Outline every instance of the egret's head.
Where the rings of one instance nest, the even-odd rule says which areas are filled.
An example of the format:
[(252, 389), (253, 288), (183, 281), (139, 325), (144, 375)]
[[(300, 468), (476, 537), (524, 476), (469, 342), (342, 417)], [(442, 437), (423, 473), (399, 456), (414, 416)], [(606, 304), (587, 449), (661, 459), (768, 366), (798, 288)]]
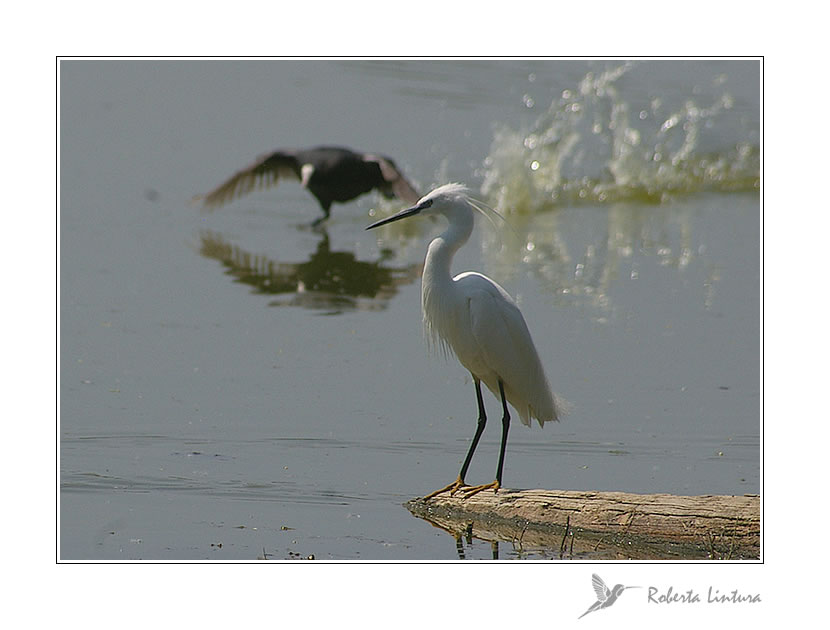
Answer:
[(413, 206), (372, 224), (366, 228), (368, 230), (389, 223), (418, 214), (429, 215), (442, 214), (452, 223), (455, 216), (467, 218), (471, 221), (474, 211), (481, 211), (479, 204), (469, 196), (469, 191), (464, 185), (456, 183), (449, 183), (436, 188), (425, 195)]
[(430, 207), (438, 209), (460, 204), (467, 205), (470, 199), (470, 193), (468, 188), (462, 184), (458, 183), (448, 183), (434, 189), (425, 195), (419, 200), (418, 205), (425, 203), (429, 203)]

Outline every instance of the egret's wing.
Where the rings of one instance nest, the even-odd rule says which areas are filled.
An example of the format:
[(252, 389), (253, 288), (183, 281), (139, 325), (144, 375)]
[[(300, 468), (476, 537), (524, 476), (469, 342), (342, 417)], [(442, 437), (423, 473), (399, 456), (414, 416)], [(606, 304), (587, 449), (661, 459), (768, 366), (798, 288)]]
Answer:
[(203, 197), (202, 202), (205, 208), (212, 209), (248, 193), (257, 188), (261, 188), (276, 184), (281, 177), (288, 177), (299, 180), (299, 167), (296, 156), (286, 151), (277, 151), (260, 157), (256, 162), (246, 168), (239, 171), (218, 187)]
[(389, 183), (395, 196), (402, 200), (413, 204), (419, 200), (420, 196), (414, 188), (397, 167), (391, 159), (373, 155), (366, 157), (377, 161), (383, 177), (385, 181)]
[(597, 597), (600, 602), (604, 602), (607, 600), (611, 593), (607, 586), (604, 582), (597, 574), (592, 574), (592, 585)]
[(529, 424), (531, 413), (542, 422), (556, 419), (556, 411), (543, 369), (529, 331), (521, 312), (507, 293), (500, 287), (480, 274), (466, 273), (457, 277), (469, 297), (472, 334), (488, 367), (499, 375), (504, 384), (507, 397), (519, 413), (524, 424)]

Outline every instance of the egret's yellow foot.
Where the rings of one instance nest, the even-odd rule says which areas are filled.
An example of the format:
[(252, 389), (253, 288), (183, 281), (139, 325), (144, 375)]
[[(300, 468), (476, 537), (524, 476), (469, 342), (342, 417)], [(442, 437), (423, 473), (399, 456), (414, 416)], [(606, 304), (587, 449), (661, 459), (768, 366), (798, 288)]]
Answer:
[(497, 480), (487, 484), (476, 486), (468, 487), (463, 490), (465, 499), (470, 497), (486, 489), (492, 489), (496, 494), (500, 487), (500, 484)]
[(466, 487), (466, 485), (460, 476), (458, 479), (443, 488), (433, 492), (423, 498), (423, 500), (427, 500), (445, 492), (449, 491), (451, 496), (452, 495), (461, 488)]

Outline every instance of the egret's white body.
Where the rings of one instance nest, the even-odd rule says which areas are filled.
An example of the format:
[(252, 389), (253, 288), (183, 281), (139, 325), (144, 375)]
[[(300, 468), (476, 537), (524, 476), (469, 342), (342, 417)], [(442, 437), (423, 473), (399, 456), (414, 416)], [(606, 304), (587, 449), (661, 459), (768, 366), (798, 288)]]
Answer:
[(428, 497), (447, 490), (454, 491), (465, 485), (464, 476), (486, 422), (486, 415), (480, 393), (480, 381), (502, 402), (504, 414), (501, 452), (495, 483), (470, 488), (468, 495), (488, 487), (497, 490), (501, 483), (501, 475), (509, 421), (508, 403), (516, 409), (523, 424), (530, 426), (533, 417), (542, 425), (549, 421), (557, 421), (559, 416), (556, 399), (552, 393), (526, 323), (519, 308), (507, 292), (490, 278), (475, 272), (466, 272), (453, 277), (450, 270), (453, 256), (470, 237), (474, 224), (474, 213), (477, 208), (465, 187), (459, 184), (448, 184), (435, 189), (420, 199), (416, 205), (372, 225), (367, 229), (417, 214), (441, 214), (449, 221), (449, 227), (429, 244), (422, 279), (422, 311), (428, 339), (445, 350), (454, 353), (462, 365), (472, 374), (476, 387), (479, 410), (479, 425), (458, 480)]
[(502, 380), (507, 400), (518, 412), (523, 423), (529, 426), (533, 416), (541, 423), (558, 420), (556, 406), (539, 357), (522, 314), (511, 296), (493, 280), (477, 272), (464, 272), (452, 278), (449, 266), (455, 253), (469, 238), (473, 227), (473, 211), (468, 207), (454, 204), (446, 215), (450, 221), (449, 229), (429, 244), (422, 280), (422, 309), (426, 331), (431, 341), (451, 350), (463, 366), (486, 385), (495, 396), (499, 398), (498, 380)]

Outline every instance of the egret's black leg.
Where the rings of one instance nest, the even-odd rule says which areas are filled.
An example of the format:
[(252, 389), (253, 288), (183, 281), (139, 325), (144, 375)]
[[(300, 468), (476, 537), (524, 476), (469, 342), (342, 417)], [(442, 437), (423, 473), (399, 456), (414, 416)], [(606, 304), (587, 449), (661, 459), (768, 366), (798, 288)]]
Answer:
[(487, 418), (481, 391), (480, 380), (474, 378), (479, 414), (476, 431), (462, 467), (458, 478), (463, 482), (466, 476), (467, 471), (474, 453), (485, 427)]
[(459, 489), (466, 485), (464, 481), (466, 474), (474, 453), (485, 427), (487, 418), (481, 391), (480, 380), (474, 376), (474, 380), (479, 414), (476, 431), (458, 477), (453, 483), (424, 497), (425, 500), (447, 491), (453, 494)]
[(504, 392), (503, 384), (501, 380), (499, 380), (499, 389), (503, 408), (502, 431), (502, 437), (496, 477), (497, 486), (496, 490), (501, 486), (503, 467), (510, 421), (510, 416)]
[(496, 493), (501, 486), (503, 467), (508, 433), (510, 421), (510, 417), (504, 391), (503, 382), (499, 379), (499, 390), (503, 407), (502, 432), (502, 438), (496, 476), (496, 481), (486, 484), (472, 487), (465, 490), (465, 499), (483, 490), (492, 488)]

